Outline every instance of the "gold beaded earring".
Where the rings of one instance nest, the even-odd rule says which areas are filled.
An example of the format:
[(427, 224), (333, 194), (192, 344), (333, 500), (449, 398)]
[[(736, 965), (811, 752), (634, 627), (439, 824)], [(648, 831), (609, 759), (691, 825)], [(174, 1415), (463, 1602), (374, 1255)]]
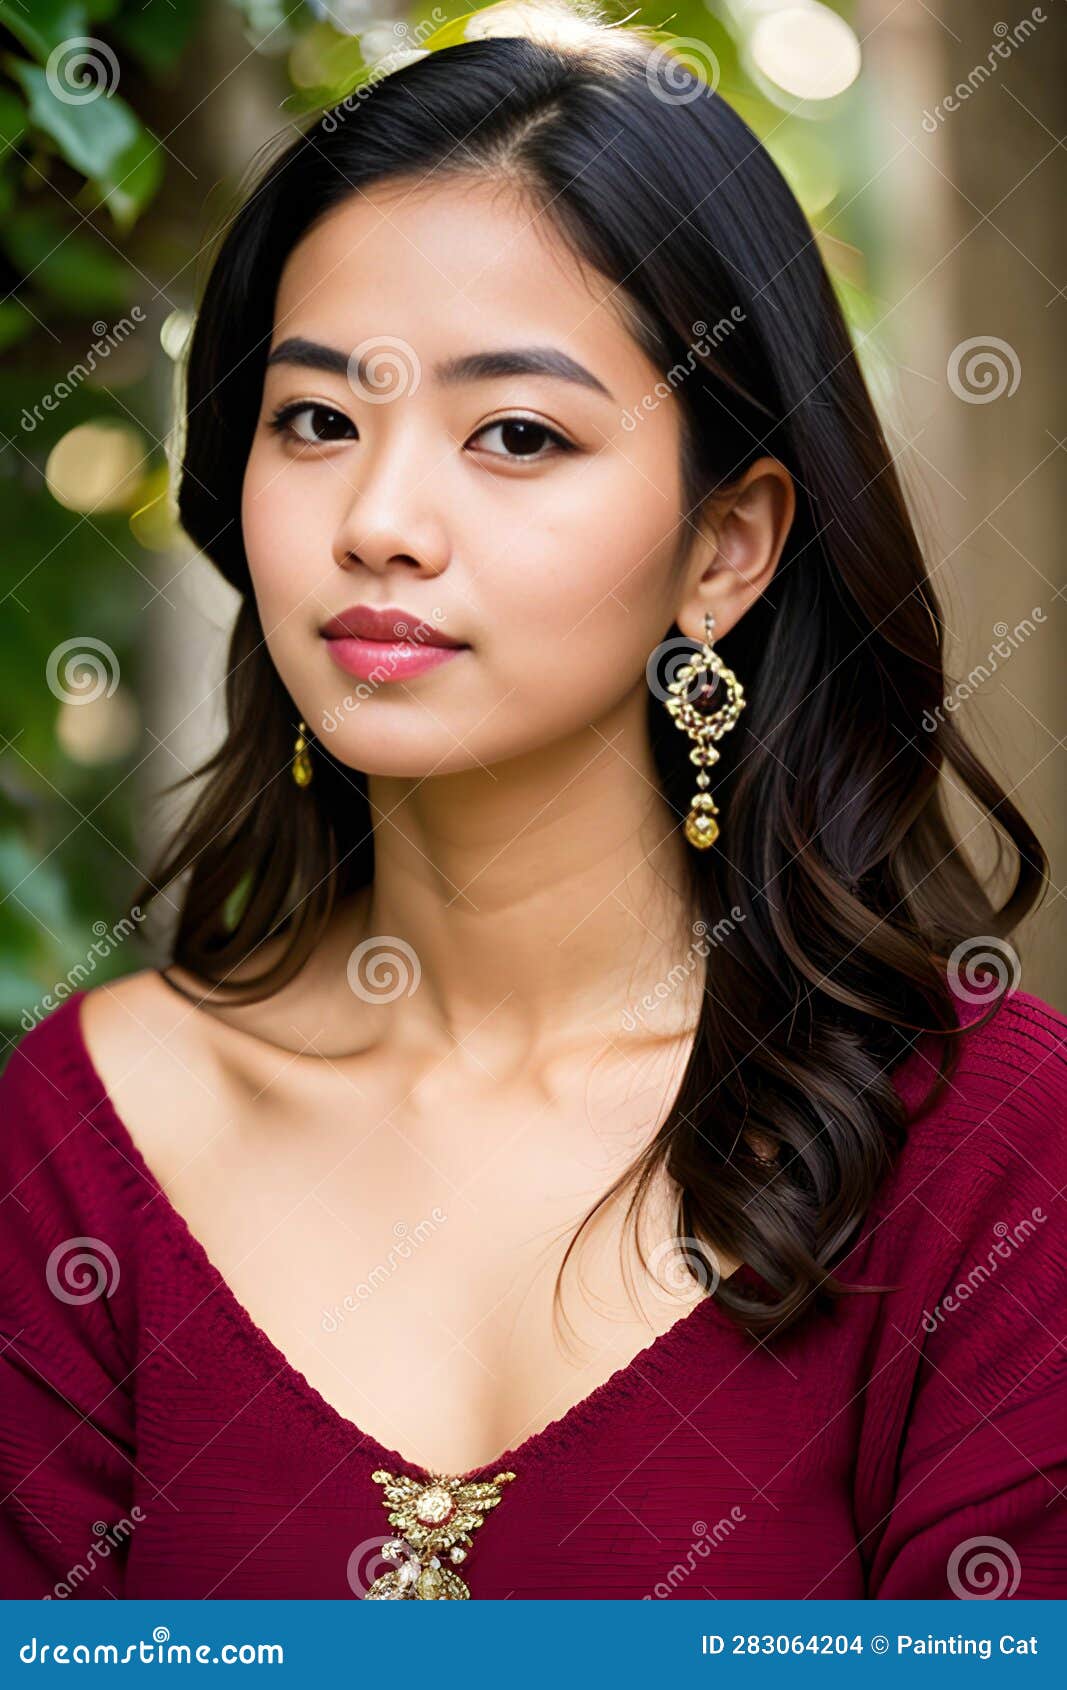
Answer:
[[(685, 836), (697, 849), (705, 849), (714, 843), (720, 832), (716, 819), (718, 808), (707, 789), (711, 783), (707, 768), (719, 759), (720, 754), (713, 742), (734, 726), (745, 703), (741, 683), (712, 648), (715, 618), (711, 612), (706, 612), (704, 641), (701, 650), (679, 669), (676, 677), (666, 688), (673, 696), (666, 701), (666, 707), (680, 729), (686, 731), (695, 742), (690, 752), (690, 760), (698, 765), (697, 790), (685, 822)], [(696, 702), (714, 690), (714, 683), (703, 682), (694, 699), (686, 696), (690, 684), (697, 676), (709, 673), (722, 681), (726, 695), (722, 708), (709, 715), (704, 714)]]
[(299, 787), (306, 787), (312, 779), (312, 766), (308, 750), (308, 742), (306, 738), (307, 724), (301, 719), (298, 725), (299, 731), (294, 744), (294, 754), (291, 766), (292, 778)]

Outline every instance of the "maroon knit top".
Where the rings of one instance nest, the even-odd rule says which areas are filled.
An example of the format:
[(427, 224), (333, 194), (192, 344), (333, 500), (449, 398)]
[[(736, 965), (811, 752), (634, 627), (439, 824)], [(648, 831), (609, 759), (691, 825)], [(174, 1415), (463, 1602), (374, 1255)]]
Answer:
[[(969, 1029), (981, 1009), (962, 1003), (960, 1066), (941, 1098), (916, 1120), (838, 1274), (849, 1283), (896, 1286), (887, 1292), (847, 1296), (769, 1343), (746, 1337), (709, 1297), (567, 1413), (464, 1480), (514, 1472), (474, 1532), (460, 1570), (473, 1598), (1067, 1597), (1067, 1018), (1034, 994), (1013, 991), (986, 1026)], [(81, 1035), (79, 990), (21, 1037), (0, 1079), (0, 1597), (359, 1598), (385, 1569), (382, 1541), (404, 1535), (388, 1523), (379, 1469), (425, 1484), (432, 1476), (334, 1410), (251, 1319), (160, 1187), (109, 1099)], [(911, 1109), (930, 1088), (933, 1051), (921, 1039), (892, 1079)], [(760, 1286), (748, 1266), (735, 1282)]]

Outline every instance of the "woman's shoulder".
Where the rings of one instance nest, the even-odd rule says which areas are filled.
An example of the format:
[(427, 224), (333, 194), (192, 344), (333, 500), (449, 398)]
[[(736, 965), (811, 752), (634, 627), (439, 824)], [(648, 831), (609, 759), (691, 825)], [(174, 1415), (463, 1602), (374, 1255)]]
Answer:
[(898, 1086), (910, 1111), (903, 1146), (879, 1194), (871, 1227), (883, 1237), (893, 1234), (900, 1254), (911, 1260), (921, 1250), (932, 1266), (946, 1248), (953, 1255), (964, 1253), (975, 1236), (1039, 1209), (1044, 1219), (1057, 1214), (1067, 1182), (1067, 1016), (1037, 994), (1016, 990), (1005, 995), (988, 1021), (981, 1005), (965, 1000), (960, 1003), (957, 1059), (948, 1079), (936, 1088), (937, 1060), (931, 1047), (914, 1053)]
[(127, 1233), (130, 1166), (115, 1138), (106, 1094), (90, 1061), (80, 1033), (79, 1011), (87, 991), (78, 988), (38, 1006), (30, 1023), (8, 1051), (0, 1077), (0, 1205), (3, 1215), (0, 1277), (6, 1288), (26, 1261), (53, 1260), (48, 1251), (106, 1238), (112, 1252)]
[(60, 1080), (75, 1084), (92, 1080), (98, 1052), (105, 1059), (99, 1066), (108, 1069), (124, 1061), (131, 1065), (144, 1059), (144, 1051), (163, 1035), (173, 1037), (181, 1025), (188, 1023), (188, 1010), (164, 982), (158, 970), (148, 967), (97, 985), (50, 993), (22, 1019), (22, 1034), (11, 1043), (2, 1071), (9, 1088), (17, 1087), (20, 1093), (52, 1101), (59, 1110), (68, 1099)]
[(188, 1110), (210, 1069), (210, 1048), (199, 1019), (162, 981), (155, 968), (148, 968), (49, 1000), (10, 1049), (0, 1077), (0, 1169), (7, 1178), (6, 1189), (48, 1158), (56, 1177), (65, 1167), (80, 1180), (100, 1180), (117, 1160), (95, 1154), (102, 1141), (117, 1150), (120, 1164), (128, 1154), (126, 1118), (159, 1123), (164, 1131)]
[(1063, 1065), (1067, 1043), (1067, 1016), (1049, 1001), (1031, 992), (1015, 989), (1003, 996), (994, 1014), (986, 1021), (981, 998), (972, 1001), (965, 997), (958, 999), (958, 1016), (962, 1032), (962, 1044), (972, 1058), (979, 1058), (987, 1065), (999, 1061), (1006, 1076), (1042, 1072), (1048, 1067), (1048, 1078), (1053, 1083), (1065, 1084)]
[(1067, 1016), (1048, 1001), (1034, 993), (1017, 990), (1004, 994), (988, 1019), (981, 1001), (957, 998), (958, 1047), (952, 1073), (939, 1089), (931, 1090), (938, 1073), (931, 1047), (917, 1051), (900, 1088), (907, 1103), (914, 1109), (930, 1098), (929, 1108), (921, 1106), (908, 1138), (934, 1152), (946, 1135), (959, 1145), (958, 1130), (963, 1117), (967, 1117), (968, 1164), (1007, 1140), (1021, 1146), (1036, 1139), (1062, 1155), (1067, 1148)]
[[(62, 1444), (71, 1482), (84, 1492), (84, 1471), (99, 1469), (103, 1445), (119, 1448), (131, 1436), (128, 1395), (124, 1387), (137, 1346), (136, 1294), (140, 1207), (144, 1202), (144, 1181), (81, 1038), (79, 1013), (88, 993), (83, 986), (54, 996), (24, 1021), (21, 1037), (9, 1048), (0, 1079), (0, 1325), (11, 1365), (1, 1384), (26, 1402), (25, 1424), (38, 1426), (45, 1451)], [(78, 1451), (86, 1425), (89, 1447)]]
[(85, 993), (83, 988), (49, 996), (22, 1017), (22, 1033), (8, 1046), (0, 1076), (0, 1156), (9, 1179), (14, 1160), (20, 1156), (30, 1162), (62, 1143), (82, 1116), (90, 1099), (84, 1047), (79, 1036), (78, 1006)]

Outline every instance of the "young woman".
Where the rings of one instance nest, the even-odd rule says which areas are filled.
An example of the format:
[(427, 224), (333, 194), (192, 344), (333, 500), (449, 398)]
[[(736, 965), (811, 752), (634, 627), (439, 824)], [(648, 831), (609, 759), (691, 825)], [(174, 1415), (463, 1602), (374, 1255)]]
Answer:
[[(939, 601), (813, 234), (771, 158), (732, 109), (639, 32), (544, 10), (544, 27), (427, 52), (320, 120), (272, 161), (229, 225), (212, 266), (189, 351), (180, 517), (240, 596), (226, 681), (227, 731), (181, 830), (137, 895), (176, 907), (171, 965), (71, 995), (22, 1038), (4, 1073), (0, 1582), (8, 1595), (446, 1598), (1067, 1595), (1064, 1234), (1065, 1017), (1019, 985), (1007, 937), (1045, 886), (1044, 850), (946, 711)], [(1000, 903), (946, 819), (945, 782), (967, 789), (1013, 859), (1011, 893)]]

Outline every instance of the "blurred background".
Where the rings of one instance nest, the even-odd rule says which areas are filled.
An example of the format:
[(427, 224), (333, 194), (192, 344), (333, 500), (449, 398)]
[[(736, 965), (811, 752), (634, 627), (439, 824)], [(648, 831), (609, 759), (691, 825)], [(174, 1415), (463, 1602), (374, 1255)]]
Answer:
[[(236, 597), (178, 531), (173, 515), (176, 373), (213, 237), (240, 194), (256, 155), (424, 40), (435, 22), (460, 18), (470, 5), (407, 5), (391, 0), (0, 0), (0, 340), (3, 410), (0, 462), (0, 1032), (4, 1048), (42, 1013), (45, 997), (163, 960), (168, 898), (145, 927), (120, 920), (172, 810), (159, 789), (200, 763), (220, 736), (223, 659)], [(1053, 884), (1042, 909), (1016, 936), (1023, 987), (1067, 1008), (1064, 698), (1064, 426), (1055, 355), (1065, 312), (1062, 113), (1067, 33), (1059, 0), (1028, 8), (995, 0), (870, 0), (828, 5), (815, 0), (684, 0), (669, 7), (619, 5), (613, 15), (671, 31), (686, 64), (713, 82), (769, 147), (808, 215), (843, 303), (910, 499), (952, 637), (947, 704), (1050, 850)], [(992, 867), (994, 839), (961, 793), (952, 798), (971, 855)]]

